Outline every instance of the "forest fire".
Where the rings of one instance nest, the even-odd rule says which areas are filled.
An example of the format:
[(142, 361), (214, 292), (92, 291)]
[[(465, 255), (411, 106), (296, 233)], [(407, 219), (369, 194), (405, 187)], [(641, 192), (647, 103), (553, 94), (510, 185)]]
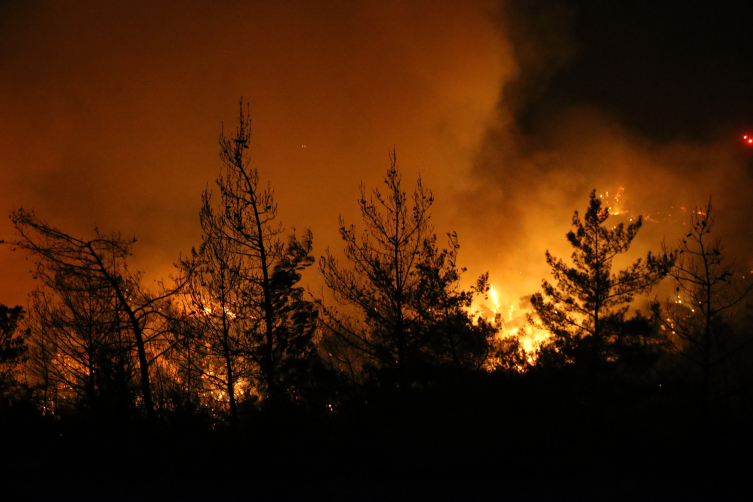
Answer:
[[(533, 312), (528, 297), (523, 297), (518, 300), (517, 305), (509, 299), (502, 303), (500, 297), (507, 299), (515, 296), (505, 293), (501, 293), (490, 284), (488, 298), (493, 304), (488, 305), (482, 301), (477, 302), (473, 307), (479, 314), (495, 324), (498, 330), (495, 339), (502, 343), (513, 341), (519, 344), (519, 349), (527, 362), (531, 364), (535, 362), (537, 356), (538, 346), (548, 338), (548, 333), (544, 330), (536, 328), (532, 323)], [(526, 371), (524, 366), (515, 366), (520, 371)], [(493, 365), (488, 368), (492, 369)]]
[[(481, 316), (494, 321), (498, 327), (497, 339), (501, 341), (514, 340), (520, 344), (520, 350), (524, 353), (529, 364), (535, 363), (540, 346), (551, 341), (551, 332), (542, 326), (532, 302), (532, 295), (522, 296), (520, 286), (512, 284), (512, 288), (504, 288), (491, 283), (488, 294), (488, 302), (479, 301), (475, 307)], [(607, 227), (616, 231), (620, 225), (630, 226), (637, 223), (640, 219), (645, 227), (655, 232), (671, 232), (670, 234), (683, 234), (688, 217), (703, 218), (707, 216), (705, 207), (697, 207), (690, 212), (685, 206), (646, 209), (638, 207), (634, 200), (631, 206), (624, 187), (620, 186), (615, 190), (604, 191), (595, 195), (612, 219)], [(645, 311), (650, 302), (650, 296), (639, 296), (637, 301), (630, 303), (629, 314), (633, 315), (641, 310)], [(683, 305), (683, 298), (677, 294), (674, 304)], [(694, 314), (696, 309), (688, 307), (689, 314)], [(517, 367), (521, 372), (526, 370), (522, 367)], [(574, 313), (575, 318), (579, 317), (580, 313)], [(554, 314), (561, 315), (555, 309)]]
[(351, 0), (263, 2), (121, 2), (0, 2), (0, 162), (6, 227), (0, 227), (0, 386), (0, 491), (6, 500), (309, 500), (356, 501), (477, 500), (733, 500), (750, 491), (745, 457), (753, 442), (753, 261), (750, 257), (753, 166), (750, 17), (736, 1), (689, 7), (681, 2)]
[[(571, 260), (544, 255), (556, 282), (544, 280), (530, 295), (520, 296), (520, 284), (504, 283), (505, 273), (497, 274), (497, 288), (482, 274), (475, 288), (465, 293), (460, 286), (457, 234), (449, 234), (448, 250), (435, 247), (436, 237), (427, 222), (432, 201), (419, 182), (412, 198), (417, 207), (405, 212), (401, 205), (410, 199), (402, 189), (394, 155), (385, 180), (391, 191), (388, 199), (378, 192), (370, 200), (362, 191), (360, 202), (367, 232), (361, 241), (353, 229), (340, 222), (346, 258), (359, 266), (345, 270), (332, 254), (321, 258), (319, 268), (341, 306), (350, 298), (353, 318), (303, 294), (300, 271), (314, 263), (309, 233), (299, 241), (293, 235), (286, 245), (276, 239), (278, 226), (227, 237), (255, 215), (249, 210), (246, 220), (236, 215), (254, 205), (255, 196), (232, 211), (227, 200), (220, 204), (224, 211), (213, 212), (205, 191), (202, 224), (207, 234), (195, 261), (183, 261), (177, 287), (154, 294), (142, 288), (139, 275), (123, 275), (132, 242), (115, 235), (90, 241), (74, 238), (19, 210), (12, 215), (22, 240), (15, 243), (35, 258), (45, 288), (59, 296), (38, 296), (30, 320), (30, 344), (42, 415), (64, 416), (97, 405), (170, 419), (181, 414), (198, 414), (210, 424), (207, 428), (261, 427), (249, 417), (288, 412), (279, 403), (323, 421), (355, 410), (360, 421), (376, 401), (407, 403), (418, 408), (427, 396), (436, 391), (444, 408), (463, 401), (466, 382), (482, 382), (488, 395), (504, 396), (512, 385), (528, 408), (540, 410), (536, 395), (549, 395), (554, 404), (550, 415), (572, 406), (590, 415), (592, 402), (614, 399), (612, 390), (598, 388), (605, 375), (618, 385), (636, 386), (623, 369), (640, 374), (646, 399), (661, 399), (662, 381), (652, 372), (651, 360), (686, 357), (690, 345), (705, 346), (696, 326), (711, 323), (729, 305), (718, 304), (710, 315), (711, 297), (704, 308), (695, 284), (729, 283), (731, 273), (722, 267), (711, 278), (699, 276), (701, 268), (665, 256), (613, 270), (612, 258), (628, 249), (643, 220), (652, 226), (675, 225), (689, 215), (692, 228), (687, 237), (703, 245), (713, 223), (710, 205), (688, 212), (686, 206), (666, 210), (627, 208), (624, 187), (598, 194), (594, 189), (586, 212), (575, 212), (566, 242), (571, 246)], [(652, 304), (652, 317), (643, 317), (631, 304), (669, 275), (680, 285), (671, 301)], [(720, 251), (701, 245), (701, 252), (685, 241), (683, 249), (712, 268), (721, 264)], [(101, 405), (102, 400), (118, 385), (132, 386), (120, 403)], [(232, 190), (256, 190), (255, 170), (247, 177), (254, 182), (223, 185), (222, 197)], [(701, 368), (704, 402), (712, 393), (711, 363)], [(247, 169), (242, 153), (226, 152), (224, 158), (234, 170)], [(276, 217), (276, 207), (268, 191), (263, 205), (267, 223)], [(409, 238), (397, 239), (390, 232), (410, 224)], [(381, 403), (390, 413), (407, 404)], [(594, 295), (607, 307), (594, 313)], [(100, 247), (113, 255), (108, 262), (101, 259)], [(574, 423), (582, 423), (581, 411), (573, 415)], [(266, 253), (249, 254), (240, 245)], [(536, 437), (540, 430), (527, 430), (527, 437)], [(458, 379), (446, 388), (442, 379)], [(260, 266), (259, 256), (273, 256)], [(743, 299), (751, 285), (732, 304)]]

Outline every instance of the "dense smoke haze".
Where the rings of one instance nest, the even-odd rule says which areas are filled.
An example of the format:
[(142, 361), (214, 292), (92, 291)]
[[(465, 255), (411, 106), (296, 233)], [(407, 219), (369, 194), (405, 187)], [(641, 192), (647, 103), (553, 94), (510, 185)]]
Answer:
[[(438, 234), (457, 229), (469, 280), (487, 270), (507, 305), (536, 289), (547, 272), (543, 251), (569, 255), (565, 237), (574, 209), (584, 211), (590, 191), (612, 196), (623, 189), (619, 204), (626, 217), (651, 214), (633, 249), (636, 256), (680, 237), (687, 212), (712, 196), (729, 249), (745, 261), (750, 228), (751, 156), (739, 140), (751, 112), (750, 44), (743, 30), (724, 23), (744, 24), (744, 13), (732, 7), (714, 13), (637, 4), (607, 12), (593, 2), (384, 2), (186, 2), (0, 2), (0, 164), (3, 174), (1, 210), (32, 207), (40, 218), (73, 234), (117, 231), (138, 237), (135, 262), (151, 279), (169, 275), (173, 263), (201, 241), (198, 219), (201, 192), (219, 173), (217, 138), (222, 127), (234, 128), (240, 96), (249, 104), (253, 128), (251, 155), (260, 174), (276, 190), (280, 219), (288, 230), (312, 228), (316, 254), (339, 249), (338, 216), (357, 224), (358, 183), (377, 187), (389, 164), (388, 152), (395, 145), (406, 188), (420, 175), (435, 197), (434, 222)], [(0, 248), (3, 304), (22, 304), (33, 285), (23, 255)], [(9, 220), (0, 221), (0, 238), (13, 239)], [(316, 289), (320, 281), (316, 272), (309, 272), (308, 282)], [(595, 32), (613, 36), (596, 44)]]

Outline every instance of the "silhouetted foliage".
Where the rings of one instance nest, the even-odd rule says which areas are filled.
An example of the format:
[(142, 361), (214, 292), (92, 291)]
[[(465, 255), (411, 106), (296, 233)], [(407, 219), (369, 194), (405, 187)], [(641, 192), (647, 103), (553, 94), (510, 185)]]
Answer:
[(456, 370), (462, 368), (479, 370), (486, 361), (491, 347), (491, 341), (498, 330), (482, 317), (472, 318), (470, 311), (475, 294), (485, 295), (489, 289), (488, 280), (488, 273), (483, 274), (471, 289), (463, 290), (459, 285), (461, 274), (467, 270), (456, 265), (459, 249), (457, 233), (448, 234), (447, 248), (439, 249), (436, 245), (436, 236), (425, 238), (416, 270), (419, 280), (415, 292), (414, 301), (419, 318), (421, 337), (418, 343), (424, 346), (433, 363), (453, 366)]
[[(83, 239), (72, 236), (39, 220), (31, 211), (20, 209), (11, 213), (11, 219), (20, 238), (12, 243), (15, 248), (25, 250), (36, 265), (35, 273), (46, 289), (57, 294), (67, 312), (61, 316), (61, 311), (48, 307), (49, 296), (39, 303), (41, 310), (39, 320), (53, 320), (62, 330), (69, 321), (66, 316), (97, 315), (101, 308), (110, 309), (103, 325), (105, 331), (112, 329), (128, 334), (128, 346), (135, 351), (139, 370), (139, 387), (147, 417), (154, 414), (153, 390), (150, 381), (150, 365), (174, 342), (167, 338), (160, 322), (165, 299), (173, 295), (181, 286), (153, 295), (142, 288), (139, 274), (129, 270), (126, 260), (136, 239), (124, 239), (118, 234), (103, 236), (97, 230), (94, 239)], [(113, 354), (103, 354), (93, 337), (89, 337), (89, 347), (95, 351), (85, 357), (90, 364), (99, 356), (101, 364)], [(101, 320), (78, 318), (76, 330), (96, 326)], [(41, 349), (33, 352), (52, 361), (57, 356)], [(76, 311), (91, 301), (102, 302), (93, 307), (87, 306), (87, 314)], [(96, 378), (96, 371), (91, 369), (87, 378)], [(65, 366), (66, 361), (58, 361)], [(46, 337), (51, 333), (42, 333)]]
[(456, 264), (458, 247), (456, 234), (449, 234), (448, 249), (438, 250), (429, 212), (433, 200), (431, 193), (424, 189), (420, 179), (410, 199), (401, 187), (401, 178), (393, 151), (390, 168), (385, 179), (386, 193), (375, 190), (369, 198), (362, 184), (359, 204), (365, 231), (359, 240), (354, 226), (348, 226), (340, 219), (340, 233), (346, 245), (345, 254), (353, 269), (341, 268), (336, 257), (329, 253), (320, 259), (319, 267), (336, 301), (344, 307), (345, 312), (323, 307), (326, 338), (323, 343), (325, 355), (332, 365), (356, 375), (362, 368), (379, 369), (384, 379), (386, 372), (394, 372), (400, 386), (404, 387), (428, 368), (444, 364), (468, 368), (479, 368), (486, 359), (490, 339), (495, 330), (485, 322), (475, 323), (468, 311), (474, 294), (485, 293), (488, 287), (486, 276), (481, 277), (475, 287), (468, 291), (461, 290), (458, 284), (462, 270)]
[(16, 371), (19, 365), (25, 361), (27, 346), (26, 342), (27, 334), (19, 331), (19, 322), (24, 318), (24, 312), (22, 306), (9, 307), (0, 304), (0, 410), (11, 403), (11, 401), (19, 397), (19, 383), (16, 377)]
[(137, 391), (136, 382), (137, 363), (132, 356), (132, 337), (123, 330), (124, 317), (117, 307), (117, 298), (107, 289), (103, 291), (94, 285), (90, 276), (66, 277), (65, 285), (58, 283), (56, 288), (44, 287), (34, 291), (30, 297), (30, 313), (28, 322), (31, 346), (29, 370), (36, 378), (41, 391), (41, 405), (44, 412), (57, 411), (66, 406), (88, 410), (104, 409), (124, 411), (134, 406), (134, 396)]
[[(232, 422), (237, 420), (236, 393), (247, 393), (252, 372), (251, 361), (244, 357), (248, 344), (245, 339), (253, 323), (253, 314), (244, 302), (244, 282), (240, 272), (243, 262), (239, 246), (235, 241), (210, 237), (205, 234), (203, 243), (194, 258), (196, 262), (183, 263), (183, 267), (193, 274), (185, 292), (186, 308), (190, 314), (186, 319), (186, 327), (190, 332), (180, 351), (183, 355), (184, 368), (181, 376), (185, 381), (190, 401), (193, 393), (212, 399), (216, 394), (220, 402), (227, 401)], [(209, 207), (209, 192), (204, 193), (205, 204), (202, 210), (202, 226), (206, 225), (205, 218)], [(242, 388), (245, 379), (246, 389)]]
[[(187, 294), (190, 310), (194, 314), (197, 354), (202, 376), (213, 382), (227, 397), (232, 420), (237, 418), (236, 393), (252, 390), (270, 402), (293, 399), (314, 350), (313, 342), (316, 314), (313, 304), (305, 300), (299, 283), (302, 271), (313, 263), (311, 233), (307, 231), (300, 240), (292, 234), (286, 243), (279, 238), (284, 229), (276, 223), (277, 211), (273, 190), (260, 187), (257, 168), (251, 167), (248, 153), (251, 129), (241, 103), (238, 129), (230, 136), (220, 135), (220, 156), (223, 168), (217, 182), (221, 198), (215, 206), (209, 191), (205, 191), (200, 217), (204, 241), (195, 255), (198, 265)], [(183, 267), (190, 270), (193, 263)]]
[(673, 253), (678, 257), (669, 273), (675, 285), (675, 299), (663, 302), (663, 309), (658, 301), (652, 305), (655, 318), (662, 326), (669, 350), (681, 356), (695, 367), (698, 372), (701, 402), (705, 405), (711, 399), (727, 399), (739, 393), (731, 381), (735, 376), (734, 366), (741, 362), (732, 360), (745, 348), (750, 346), (753, 339), (748, 332), (743, 336), (735, 322), (735, 316), (739, 316), (741, 307), (753, 288), (753, 283), (744, 280), (734, 261), (726, 261), (723, 253), (724, 249), (720, 238), (710, 237), (715, 219), (712, 213), (712, 205), (710, 200), (707, 205), (695, 209), (690, 218), (690, 231), (680, 240), (678, 249), (668, 249), (665, 245), (665, 253)]
[(568, 241), (575, 248), (570, 265), (546, 252), (546, 258), (556, 282), (554, 286), (545, 279), (542, 283), (543, 293), (535, 293), (531, 300), (541, 327), (551, 332), (552, 336), (542, 348), (541, 363), (561, 364), (578, 363), (592, 371), (603, 364), (636, 357), (635, 352), (646, 348), (654, 333), (646, 318), (639, 315), (630, 320), (624, 319), (635, 295), (647, 292), (667, 274), (673, 258), (667, 254), (658, 258), (649, 253), (645, 261), (639, 259), (624, 270), (612, 273), (613, 258), (628, 250), (642, 224), (641, 218), (626, 227), (621, 223), (609, 229), (605, 224), (610, 215), (610, 208), (602, 207), (602, 203), (593, 190), (585, 217), (582, 222), (577, 211), (572, 218), (574, 229), (567, 234)]

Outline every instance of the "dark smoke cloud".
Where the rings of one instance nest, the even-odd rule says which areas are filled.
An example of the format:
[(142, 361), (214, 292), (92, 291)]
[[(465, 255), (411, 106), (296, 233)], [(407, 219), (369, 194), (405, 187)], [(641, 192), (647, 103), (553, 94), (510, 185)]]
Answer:
[[(497, 113), (497, 123), (489, 128), (473, 168), (477, 186), (460, 198), (461, 213), (478, 215), (460, 226), (472, 234), (471, 242), (486, 242), (486, 246), (475, 248), (475, 263), (491, 264), (492, 278), (507, 304), (515, 304), (517, 297), (534, 291), (548, 271), (544, 259), (545, 248), (566, 259), (572, 251), (565, 239), (574, 209), (584, 212), (592, 188), (604, 195), (623, 189), (619, 208), (631, 211), (613, 220), (630, 223), (630, 216), (648, 215), (628, 260), (651, 250), (658, 251), (664, 239), (671, 247), (682, 235), (691, 210), (713, 198), (719, 236), (723, 236), (730, 255), (737, 256), (744, 267), (749, 264), (751, 236), (751, 154), (740, 145), (739, 115), (724, 117), (728, 102), (713, 115), (711, 105), (688, 99), (703, 93), (716, 96), (707, 64), (721, 47), (705, 46), (703, 52), (685, 54), (675, 43), (652, 47), (653, 60), (640, 67), (656, 38), (645, 40), (657, 26), (642, 27), (635, 21), (666, 14), (664, 7), (653, 13), (620, 3), (612, 8), (586, 1), (562, 2), (511, 2), (505, 30), (521, 72), (503, 86)], [(686, 16), (719, 24), (719, 20), (705, 12), (685, 14), (679, 9), (674, 21), (661, 26), (662, 36), (685, 39)], [(732, 92), (740, 83), (727, 81), (721, 76), (734, 74), (740, 81), (753, 82), (751, 75), (717, 62), (720, 88), (728, 91), (743, 107), (750, 99)], [(666, 82), (667, 66), (680, 65), (680, 74), (696, 78), (677, 90), (674, 80)], [(739, 33), (727, 25), (727, 31), (697, 35), (704, 40), (722, 38), (721, 49), (728, 49), (727, 36), (735, 38)], [(651, 81), (654, 93), (636, 96), (632, 81)], [(675, 112), (682, 103), (689, 108), (681, 115), (693, 123), (676, 124), (671, 117), (657, 118)], [(689, 74), (686, 62), (695, 58), (697, 75)], [(616, 73), (624, 68), (645, 70), (641, 75)], [(601, 75), (609, 67), (624, 80), (615, 86), (615, 74)], [(584, 95), (582, 88), (594, 89), (602, 84), (609, 88)], [(595, 31), (600, 37), (584, 47), (580, 41), (593, 38)], [(582, 26), (583, 18), (593, 23), (589, 31)], [(610, 39), (604, 31), (611, 29), (619, 33)], [(720, 61), (732, 64), (733, 58), (726, 54)], [(715, 17), (733, 16), (728, 9)], [(573, 67), (582, 70), (577, 75), (568, 73)], [(661, 71), (651, 73), (652, 66), (661, 66)]]

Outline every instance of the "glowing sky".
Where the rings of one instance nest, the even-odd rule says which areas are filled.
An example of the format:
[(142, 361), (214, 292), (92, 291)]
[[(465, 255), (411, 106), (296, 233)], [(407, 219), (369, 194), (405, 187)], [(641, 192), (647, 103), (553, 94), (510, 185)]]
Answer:
[[(232, 128), (241, 95), (250, 105), (253, 126), (252, 151), (255, 166), (276, 191), (280, 218), (287, 229), (311, 227), (317, 254), (339, 248), (337, 215), (357, 224), (358, 183), (376, 186), (389, 164), (388, 151), (395, 145), (407, 188), (419, 173), (434, 195), (436, 232), (459, 231), (462, 264), (469, 268), (468, 280), (486, 269), (506, 302), (532, 291), (546, 272), (544, 249), (567, 254), (564, 236), (574, 209), (584, 209), (590, 189), (605, 191), (625, 187), (626, 204), (636, 211), (704, 203), (712, 192), (728, 227), (738, 230), (731, 247), (741, 250), (750, 234), (750, 152), (739, 148), (739, 131), (753, 120), (750, 40), (744, 16), (734, 2), (710, 12), (679, 2), (638, 2), (466, 1), (100, 2), (21, 1), (0, 3), (0, 209), (33, 208), (42, 219), (77, 235), (90, 235), (95, 227), (138, 237), (135, 262), (151, 279), (168, 274), (177, 257), (199, 243), (198, 212), (201, 192), (218, 175), (217, 138), (223, 123)], [(0, 247), (0, 303), (22, 303), (33, 285), (24, 258)], [(635, 250), (655, 249), (672, 226), (656, 225), (640, 237)], [(0, 219), (0, 239), (12, 239), (10, 223)]]

